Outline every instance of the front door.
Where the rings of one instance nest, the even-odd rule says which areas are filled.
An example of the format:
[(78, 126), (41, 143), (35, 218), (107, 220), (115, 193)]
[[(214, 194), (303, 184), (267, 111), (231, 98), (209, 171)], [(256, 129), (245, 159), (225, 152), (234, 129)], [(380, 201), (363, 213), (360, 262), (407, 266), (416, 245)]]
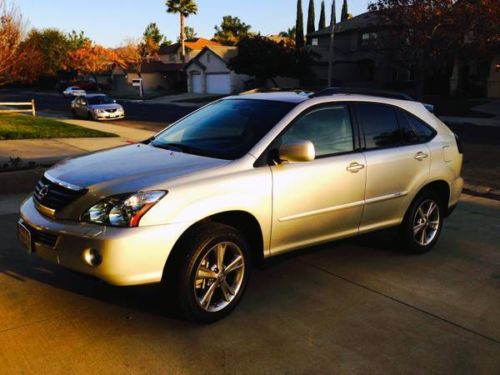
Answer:
[(355, 150), (355, 140), (349, 107), (343, 104), (330, 104), (314, 108), (299, 116), (276, 142), (283, 144), (299, 140), (309, 140), (314, 144), (316, 151), (316, 159), (310, 162), (296, 163), (284, 163), (271, 167), (273, 178), (273, 217), (271, 243), (272, 254), (277, 254), (310, 245), (352, 235), (357, 233), (363, 209), (366, 177), (365, 159), (362, 153)]

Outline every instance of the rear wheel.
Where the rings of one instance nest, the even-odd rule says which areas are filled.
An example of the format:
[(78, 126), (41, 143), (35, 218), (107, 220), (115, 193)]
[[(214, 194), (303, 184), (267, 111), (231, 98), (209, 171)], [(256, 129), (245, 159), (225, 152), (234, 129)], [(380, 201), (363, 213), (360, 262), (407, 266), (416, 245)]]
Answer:
[(188, 319), (200, 323), (209, 323), (214, 322), (226, 316), (235, 309), (242, 297), (247, 285), (251, 270), (251, 255), (249, 246), (242, 234), (238, 230), (225, 225), (214, 223), (209, 223), (188, 234), (188, 238), (182, 245), (181, 251), (185, 251), (185, 255), (179, 265), (179, 274), (177, 278), (178, 291), (177, 295), (182, 312)]
[(443, 224), (443, 204), (436, 193), (432, 191), (424, 191), (415, 198), (406, 215), (401, 228), (402, 240), (402, 244), (407, 252), (419, 254), (428, 252), (434, 247), (437, 242), (441, 232)]

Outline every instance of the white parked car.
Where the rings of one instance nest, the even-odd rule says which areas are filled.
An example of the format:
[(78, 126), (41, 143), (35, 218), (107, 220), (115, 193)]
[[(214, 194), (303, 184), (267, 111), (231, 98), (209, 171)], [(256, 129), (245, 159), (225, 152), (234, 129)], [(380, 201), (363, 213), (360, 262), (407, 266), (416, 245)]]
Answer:
[(188, 318), (198, 322), (213, 322), (229, 314), (241, 300), (250, 276), (252, 265), (264, 259), (306, 247), (396, 226), (402, 249), (411, 253), (426, 253), (436, 245), (445, 221), (457, 204), (463, 187), (461, 172), (463, 158), (461, 144), (452, 131), (420, 103), (374, 96), (337, 94), (314, 97), (293, 93), (273, 93), (229, 97), (211, 104), (178, 121), (146, 142), (95, 153), (62, 162), (47, 171), (20, 209), (19, 238), (28, 251), (64, 267), (99, 278), (114, 285), (127, 286), (162, 282), (166, 288), (162, 299), (174, 298)]
[(91, 94), (80, 96), (73, 100), (71, 104), (71, 109), (73, 117), (80, 117), (95, 121), (104, 120), (117, 120), (125, 118), (125, 113), (123, 107), (110, 97), (104, 94)]
[(82, 96), (86, 95), (86, 91), (79, 88), (80, 87), (74, 86), (70, 86), (63, 91), (63, 96), (68, 97), (75, 97)]

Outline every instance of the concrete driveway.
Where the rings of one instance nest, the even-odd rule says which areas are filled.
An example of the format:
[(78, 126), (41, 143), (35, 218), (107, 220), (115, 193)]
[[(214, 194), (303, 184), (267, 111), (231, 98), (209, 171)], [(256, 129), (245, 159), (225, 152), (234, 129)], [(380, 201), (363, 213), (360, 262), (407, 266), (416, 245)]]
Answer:
[(281, 259), (254, 273), (249, 289), (241, 305), (234, 314), (225, 320), (210, 326), (195, 326), (161, 311), (162, 300), (157, 287), (115, 288), (59, 268), (23, 253), (15, 238), (16, 207), (20, 196), (10, 196), (0, 206), (0, 356), (1, 372), (12, 373), (310, 373), (500, 373), (500, 202), (464, 196), (460, 206), (446, 224), (440, 243), (432, 253), (421, 256), (408, 256), (394, 249), (389, 235), (382, 234), (330, 244)]

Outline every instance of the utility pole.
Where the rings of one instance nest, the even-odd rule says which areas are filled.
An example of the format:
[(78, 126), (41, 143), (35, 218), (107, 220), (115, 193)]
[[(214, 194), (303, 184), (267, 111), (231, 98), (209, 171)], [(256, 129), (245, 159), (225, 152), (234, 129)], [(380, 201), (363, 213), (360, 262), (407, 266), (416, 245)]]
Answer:
[(330, 43), (329, 47), (328, 66), (328, 87), (332, 87), (333, 75), (333, 65), (334, 45), (336, 17), (336, 2), (337, 1), (333, 0), (332, 5), (331, 22), (330, 29), (331, 27)]

